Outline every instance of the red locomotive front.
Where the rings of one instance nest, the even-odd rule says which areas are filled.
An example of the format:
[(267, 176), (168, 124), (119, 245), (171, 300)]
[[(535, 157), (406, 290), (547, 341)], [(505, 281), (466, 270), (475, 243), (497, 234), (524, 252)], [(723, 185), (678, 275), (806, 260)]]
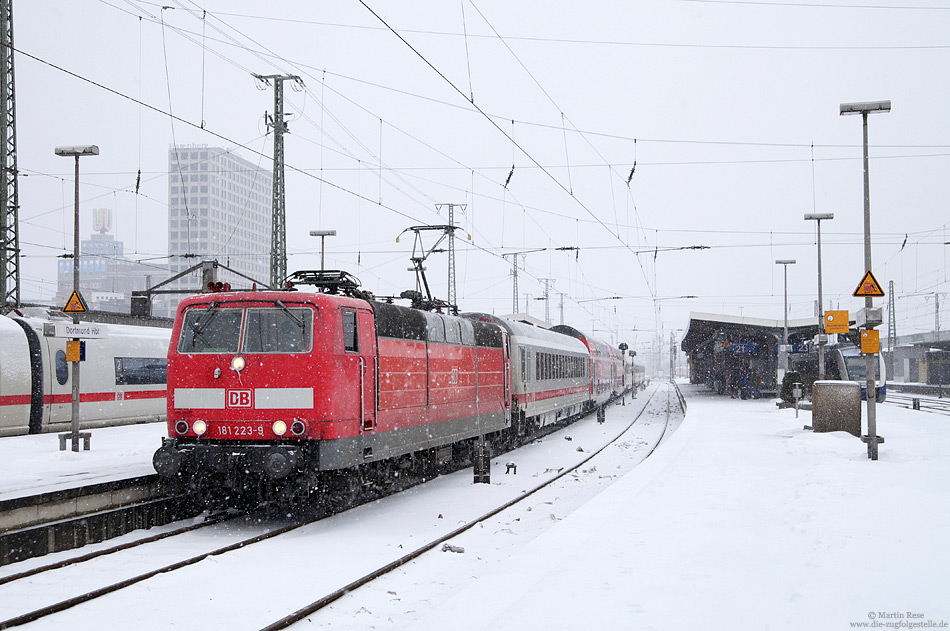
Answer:
[[(228, 440), (260, 440), (332, 438), (356, 430), (361, 420), (371, 420), (374, 413), (372, 376), (375, 362), (375, 341), (372, 331), (372, 311), (367, 303), (349, 298), (309, 293), (256, 292), (240, 294), (208, 294), (189, 298), (181, 303), (168, 357), (169, 369), (168, 427), (170, 436)], [(366, 330), (360, 341), (358, 330)]]

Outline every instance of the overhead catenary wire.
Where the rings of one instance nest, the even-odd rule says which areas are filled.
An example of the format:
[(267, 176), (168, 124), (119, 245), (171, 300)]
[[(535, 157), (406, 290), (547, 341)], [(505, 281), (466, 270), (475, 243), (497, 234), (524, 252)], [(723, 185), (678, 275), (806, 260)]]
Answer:
[[(610, 234), (616, 237), (610, 229), (590, 208), (574, 195), (555, 177), (536, 160), (533, 155), (520, 145), (510, 136), (490, 117), (475, 103), (471, 105), (497, 130), (517, 146), (519, 151), (533, 163), (540, 168), (543, 173), (560, 188), (569, 194), (584, 211), (593, 218)], [(383, 24), (415, 54), (453, 89), (464, 98), (464, 93), (430, 61), (423, 55), (397, 31), (393, 28), (363, 0), (358, 1)]]
[[(565, 126), (562, 121), (562, 125), (560, 127), (562, 135), (567, 131), (571, 131), (570, 130), (566, 130)], [(584, 217), (581, 221), (588, 222), (592, 222), (592, 220), (588, 218)], [(523, 165), (527, 168), (537, 168), (531, 165)], [(579, 168), (572, 164), (568, 164), (572, 168)], [(661, 236), (664, 231), (660, 229), (660, 231)], [(361, 193), (364, 191), (361, 191), (357, 190), (357, 193)], [(534, 214), (533, 213), (529, 211), (528, 215)], [(392, 152), (391, 151), (387, 153), (389, 153), (391, 156)], [(359, 200), (359, 203), (362, 203), (362, 200)], [(387, 134), (387, 139), (388, 141), (389, 137)], [(211, 21), (210, 19), (209, 17), (209, 21)], [(321, 174), (322, 176), (325, 174)], [(210, 53), (210, 48), (209, 51)], [(519, 167), (520, 169), (520, 164)]]

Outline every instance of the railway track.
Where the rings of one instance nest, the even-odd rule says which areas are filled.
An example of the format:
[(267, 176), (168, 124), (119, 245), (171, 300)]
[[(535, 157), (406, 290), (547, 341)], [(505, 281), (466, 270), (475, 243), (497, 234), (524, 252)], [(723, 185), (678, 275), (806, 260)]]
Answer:
[(889, 391), (884, 402), (891, 404), (910, 409), (916, 409), (924, 411), (946, 415), (950, 415), (950, 399), (943, 399), (935, 397), (923, 395), (900, 393)]
[[(227, 534), (234, 541), (201, 552), (185, 559), (176, 560), (109, 584), (38, 607), (23, 602), (24, 611), (0, 621), (0, 630), (33, 622), (131, 587), (160, 575), (165, 575), (196, 564), (212, 557), (219, 557), (286, 534), (323, 519), (328, 514), (313, 514), (311, 518), (275, 527), (248, 537), (234, 537), (234, 532)], [(382, 576), (473, 527), (517, 504), (541, 490), (577, 470), (599, 454), (609, 445), (618, 441), (640, 418), (649, 405), (649, 399), (637, 417), (617, 436), (573, 466), (565, 468), (556, 475), (460, 527), (417, 548), (412, 552), (325, 596), (266, 628), (283, 628), (297, 620), (332, 603), (348, 591)], [(5, 588), (20, 581), (32, 584), (38, 578), (47, 577), (51, 584), (62, 582), (53, 577), (57, 571), (69, 567), (75, 570), (91, 562), (136, 548), (174, 539), (227, 521), (225, 516), (217, 516), (204, 522), (118, 546), (0, 578), (0, 587)], [(671, 393), (667, 391), (666, 416), (663, 428), (644, 457), (648, 456), (662, 440), (669, 425), (669, 412), (671, 405)], [(221, 535), (204, 537), (210, 540)], [(651, 399), (657, 394), (653, 391)]]
[(73, 565), (82, 563), (158, 541), (211, 526), (232, 518), (225, 514), (211, 516), (199, 523), (185, 526), (118, 545), (112, 546), (84, 554), (9, 575), (0, 577), (0, 586), (13, 582), (26, 579), (47, 572), (53, 571)]
[[(164, 565), (111, 584), (23, 613), (0, 622), (0, 629), (6, 629), (26, 624), (129, 587), (158, 575), (174, 571), (192, 565), (210, 557), (225, 554), (281, 535), (323, 518), (326, 514), (319, 514), (310, 519), (276, 528), (249, 538), (242, 538), (234, 543), (216, 548), (170, 564)], [(214, 516), (201, 523), (183, 527), (164, 533), (32, 569), (4, 577), (0, 581), (0, 586), (46, 574), (74, 565), (81, 565), (97, 559), (170, 538), (187, 534), (195, 531), (246, 517), (221, 514)]]

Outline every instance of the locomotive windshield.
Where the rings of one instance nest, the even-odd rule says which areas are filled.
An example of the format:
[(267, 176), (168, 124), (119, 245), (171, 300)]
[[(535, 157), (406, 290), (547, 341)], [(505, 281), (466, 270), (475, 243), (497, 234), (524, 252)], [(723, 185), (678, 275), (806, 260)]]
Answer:
[(274, 307), (246, 308), (222, 308), (213, 306), (208, 309), (189, 309), (185, 314), (178, 346), (179, 353), (236, 353), (240, 351), (250, 353), (292, 353), (307, 352), (311, 349), (313, 314), (312, 309), (296, 307), (289, 308), (278, 302)]
[(223, 353), (237, 353), (238, 347), (243, 310), (239, 309), (223, 309), (212, 306), (208, 309), (191, 309), (186, 312), (178, 347), (179, 352), (188, 353), (210, 352)]
[(309, 352), (311, 344), (312, 310), (304, 308), (288, 308), (280, 306), (282, 308), (255, 308), (247, 310), (243, 351), (250, 353), (273, 352)]

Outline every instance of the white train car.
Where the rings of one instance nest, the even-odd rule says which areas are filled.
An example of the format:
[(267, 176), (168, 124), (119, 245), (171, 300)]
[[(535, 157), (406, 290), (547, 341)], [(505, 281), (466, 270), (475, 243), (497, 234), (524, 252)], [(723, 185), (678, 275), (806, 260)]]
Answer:
[(578, 339), (540, 327), (484, 314), (461, 314), (467, 318), (496, 323), (509, 333), (510, 356), (512, 376), (512, 416), (527, 427), (542, 427), (591, 409), (589, 366), (589, 353), (587, 347)]
[[(100, 324), (106, 337), (85, 340), (85, 358), (80, 367), (80, 425), (82, 429), (165, 420), (166, 414), (166, 359), (171, 330), (166, 328), (111, 324)], [(63, 431), (70, 430), (72, 409), (72, 370), (66, 359), (66, 338), (52, 335), (56, 323), (68, 323), (72, 320), (34, 314), (26, 315), (12, 314), (0, 317), (0, 436)]]

